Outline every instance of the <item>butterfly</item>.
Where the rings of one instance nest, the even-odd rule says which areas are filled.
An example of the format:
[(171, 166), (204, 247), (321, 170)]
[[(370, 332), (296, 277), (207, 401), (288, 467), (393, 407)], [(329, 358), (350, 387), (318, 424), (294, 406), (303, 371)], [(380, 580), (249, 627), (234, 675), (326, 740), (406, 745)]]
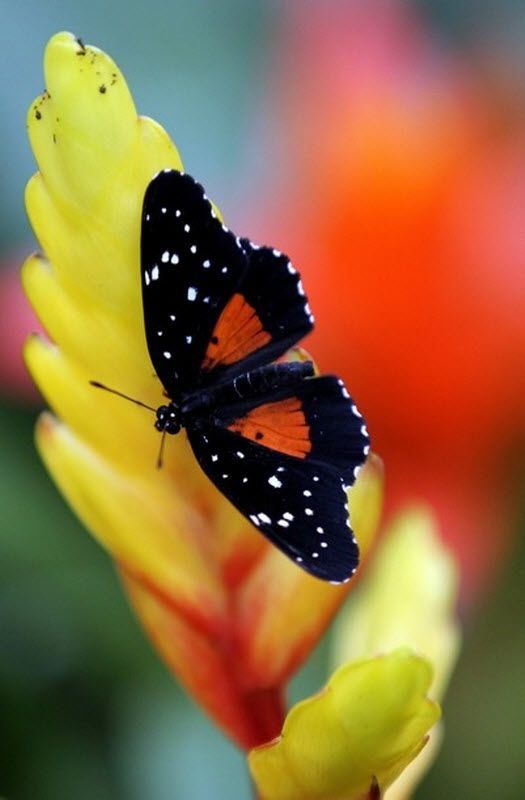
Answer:
[(349, 523), (347, 493), (371, 447), (365, 422), (341, 380), (333, 376), (315, 377), (312, 362), (278, 360), (312, 330), (314, 320), (298, 273), (285, 254), (235, 236), (220, 220), (202, 186), (187, 174), (166, 169), (155, 176), (147, 188), (143, 204), (141, 236), (141, 277), (145, 333), (151, 362), (169, 400), (156, 410), (155, 427), (164, 434), (176, 434), (184, 428), (199, 465), (219, 490), (251, 523), (288, 557), (313, 576), (336, 583), (347, 581), (358, 567), (359, 549)]

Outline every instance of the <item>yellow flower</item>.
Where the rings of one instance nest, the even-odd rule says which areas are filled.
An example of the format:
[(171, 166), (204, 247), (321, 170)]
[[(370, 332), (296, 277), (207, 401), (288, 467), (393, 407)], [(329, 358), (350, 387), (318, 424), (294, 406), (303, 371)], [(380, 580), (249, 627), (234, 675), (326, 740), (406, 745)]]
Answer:
[(288, 715), (280, 737), (268, 745), (252, 750), (248, 760), (262, 800), (358, 800), (381, 796), (374, 793), (374, 785), (383, 792), (413, 759), (425, 744), (425, 735), (439, 717), (439, 707), (425, 696), (432, 678), (432, 672), (428, 662), (401, 648), (389, 655), (350, 663), (339, 668), (319, 695), (296, 705)]
[[(457, 567), (451, 553), (442, 544), (434, 517), (424, 508), (413, 508), (400, 514), (385, 535), (363, 582), (337, 620), (335, 643), (335, 663), (339, 664), (351, 659), (369, 657), (399, 646), (407, 646), (426, 658), (433, 666), (434, 675), (428, 696), (441, 702), (458, 655), (460, 643), (460, 631), (455, 615), (458, 587)], [(442, 731), (439, 725), (431, 731), (429, 744), (420, 755), (386, 793), (387, 800), (404, 800), (409, 797), (436, 757), (441, 743)]]
[[(47, 91), (29, 108), (28, 130), (39, 171), (29, 182), (26, 194), (27, 211), (44, 253), (31, 256), (22, 269), (25, 289), (50, 338), (32, 337), (25, 348), (28, 367), (56, 415), (44, 414), (37, 425), (37, 444), (47, 467), (74, 510), (114, 558), (136, 611), (165, 660), (209, 713), (240, 744), (247, 747), (266, 741), (279, 732), (283, 717), (283, 685), (319, 639), (350, 587), (334, 587), (306, 575), (267, 543), (210, 484), (197, 467), (184, 436), (171, 438), (162, 472), (155, 469), (158, 441), (147, 411), (90, 387), (89, 380), (101, 381), (155, 407), (162, 403), (162, 388), (153, 373), (144, 338), (138, 262), (140, 211), (145, 188), (158, 169), (182, 167), (178, 152), (163, 129), (151, 119), (139, 117), (121, 71), (107, 55), (63, 32), (51, 38), (43, 59)], [(380, 500), (381, 470), (377, 458), (371, 457), (350, 494), (353, 525), (364, 554), (367, 550), (377, 523)]]
[(441, 700), (458, 654), (460, 641), (459, 626), (454, 615), (458, 589), (458, 577), (456, 565), (451, 553), (442, 544), (434, 517), (424, 508), (413, 508), (400, 514), (385, 534), (364, 579), (337, 620), (335, 663), (340, 664), (350, 659), (367, 657), (402, 646), (408, 646), (429, 660), (435, 670), (431, 696)]
[[(425, 509), (413, 509), (402, 514), (387, 533), (369, 571), (339, 618), (336, 628), (336, 664), (342, 664), (319, 695), (296, 705), (288, 715), (280, 737), (270, 744), (252, 750), (248, 759), (262, 800), (364, 800), (386, 795), (386, 800), (406, 800), (434, 759), (440, 744), (439, 709), (435, 701), (442, 697), (459, 648), (459, 628), (453, 616), (458, 584), (455, 563), (442, 544), (432, 517)], [(429, 746), (419, 754), (430, 736)]]

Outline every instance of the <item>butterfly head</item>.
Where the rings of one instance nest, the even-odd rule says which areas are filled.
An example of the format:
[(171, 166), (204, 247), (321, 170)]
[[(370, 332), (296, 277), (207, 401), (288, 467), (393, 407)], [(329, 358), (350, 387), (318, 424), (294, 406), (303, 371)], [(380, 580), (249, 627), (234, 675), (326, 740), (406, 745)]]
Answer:
[(182, 426), (181, 414), (178, 406), (173, 402), (168, 405), (163, 405), (158, 408), (156, 412), (156, 416), (155, 427), (157, 430), (171, 434), (177, 434), (180, 430)]

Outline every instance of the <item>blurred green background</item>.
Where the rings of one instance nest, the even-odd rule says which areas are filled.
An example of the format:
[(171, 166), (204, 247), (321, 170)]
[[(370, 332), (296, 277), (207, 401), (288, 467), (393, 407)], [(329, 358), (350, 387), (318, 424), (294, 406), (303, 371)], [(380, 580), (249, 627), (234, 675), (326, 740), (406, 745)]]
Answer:
[[(109, 560), (74, 519), (46, 475), (33, 449), (32, 430), (39, 403), (14, 369), (1, 366), (2, 395), (0, 415), (0, 795), (15, 800), (141, 800), (249, 798), (250, 790), (243, 756), (227, 742), (178, 688), (156, 657), (129, 609)], [(263, 139), (260, 129), (277, 111), (268, 103), (267, 81), (278, 48), (282, 47), (282, 18), (289, 4), (274, 2), (159, 2), (33, 2), (1, 3), (0, 60), (2, 81), (0, 258), (6, 275), (14, 262), (35, 247), (23, 208), (23, 186), (35, 167), (25, 135), (25, 112), (33, 97), (43, 89), (41, 60), (44, 46), (51, 33), (67, 28), (110, 53), (122, 68), (140, 111), (158, 120), (172, 134), (186, 162), (230, 218), (241, 203)], [(525, 549), (520, 542), (472, 619), (466, 620), (464, 649), (445, 704), (446, 736), (441, 756), (416, 795), (421, 799), (521, 800), (525, 791), (525, 632), (523, 624)], [(522, 2), (427, 2), (414, 3), (431, 33), (447, 48), (468, 51), (472, 48), (520, 49), (525, 41), (525, 10)], [(294, 682), (292, 694), (295, 699), (318, 689), (328, 673), (328, 645), (324, 643)], [(2, 338), (12, 335), (1, 318)]]

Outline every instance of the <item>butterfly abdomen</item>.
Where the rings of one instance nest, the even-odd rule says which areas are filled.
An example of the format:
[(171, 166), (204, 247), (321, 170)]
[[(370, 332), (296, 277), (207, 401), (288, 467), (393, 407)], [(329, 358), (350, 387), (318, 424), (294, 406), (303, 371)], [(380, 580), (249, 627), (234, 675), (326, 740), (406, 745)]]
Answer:
[(270, 364), (250, 370), (225, 383), (212, 387), (208, 387), (202, 394), (189, 401), (189, 406), (193, 412), (199, 408), (210, 407), (222, 408), (230, 406), (236, 406), (244, 401), (275, 394), (277, 395), (281, 389), (287, 389), (300, 383), (306, 378), (310, 378), (314, 373), (313, 363), (308, 361), (274, 364)]

